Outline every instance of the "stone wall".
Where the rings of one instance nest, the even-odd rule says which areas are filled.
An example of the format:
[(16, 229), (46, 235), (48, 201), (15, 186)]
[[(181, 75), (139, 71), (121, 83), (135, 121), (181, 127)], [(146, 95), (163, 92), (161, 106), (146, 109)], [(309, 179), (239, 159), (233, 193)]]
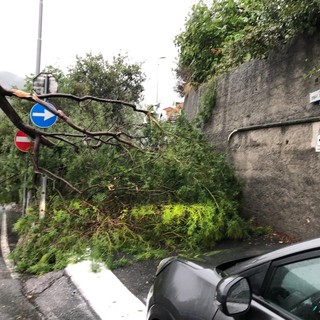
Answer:
[[(320, 33), (310, 37), (300, 37), (289, 43), (279, 52), (271, 54), (267, 59), (254, 61), (244, 64), (237, 69), (219, 78), (217, 84), (216, 102), (211, 121), (205, 126), (204, 130), (212, 144), (226, 153), (236, 169), (237, 175), (245, 181), (244, 195), (245, 199), (243, 214), (248, 217), (255, 217), (257, 222), (270, 225), (277, 230), (298, 238), (305, 239), (320, 236), (320, 153), (315, 152), (316, 137), (320, 132), (320, 104), (309, 104), (309, 93), (320, 89), (319, 73), (307, 78), (306, 76), (313, 67), (320, 66)], [(194, 118), (201, 108), (199, 103), (202, 90), (190, 92), (185, 98), (184, 112), (189, 119)]]

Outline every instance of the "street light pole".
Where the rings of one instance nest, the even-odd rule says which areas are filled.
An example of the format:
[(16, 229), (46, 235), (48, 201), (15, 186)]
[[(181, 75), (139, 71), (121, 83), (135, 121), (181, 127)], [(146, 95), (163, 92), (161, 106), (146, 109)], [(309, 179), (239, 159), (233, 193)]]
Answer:
[(163, 56), (158, 58), (157, 71), (157, 80), (156, 95), (156, 106), (159, 107), (159, 70), (160, 60), (162, 60), (166, 58), (166, 57)]
[[(39, 0), (39, 18), (38, 29), (37, 50), (36, 71), (36, 76), (40, 74), (41, 58), (42, 36), (42, 27), (43, 5), (43, 0)], [(41, 177), (41, 191), (39, 207), (39, 216), (40, 218), (44, 218), (45, 214), (46, 198), (46, 193), (47, 179), (46, 175), (42, 174)], [(44, 92), (44, 94), (46, 94), (48, 90), (48, 82), (49, 80), (47, 76), (46, 78)]]
[(43, 0), (39, 0), (39, 11), (38, 30), (38, 34), (37, 45), (37, 49), (36, 68), (36, 76), (40, 73), (41, 57), (42, 38), (42, 25), (43, 7)]
[[(38, 30), (37, 46), (36, 65), (36, 69), (35, 74), (37, 75), (40, 73), (41, 57), (42, 35), (42, 26), (43, 6), (43, 0), (39, 0), (39, 9)], [(26, 211), (26, 210), (29, 206), (31, 201), (32, 196), (32, 192), (31, 190), (27, 190), (26, 184), (27, 178), (27, 174), (25, 174), (24, 179), (23, 201), (23, 212), (25, 215)], [(28, 167), (28, 160), (26, 160), (26, 167)], [(45, 178), (45, 182), (46, 184), (46, 180)]]

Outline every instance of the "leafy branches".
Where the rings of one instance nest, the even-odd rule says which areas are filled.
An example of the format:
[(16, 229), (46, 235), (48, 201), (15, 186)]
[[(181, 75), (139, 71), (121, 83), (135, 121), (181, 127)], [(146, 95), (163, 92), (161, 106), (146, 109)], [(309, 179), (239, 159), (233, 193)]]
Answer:
[[(81, 191), (76, 188), (64, 179), (43, 168), (39, 168), (39, 159), (40, 145), (42, 144), (51, 148), (56, 147), (52, 139), (57, 139), (72, 145), (76, 146), (76, 142), (67, 141), (61, 136), (67, 136), (71, 137), (75, 140), (90, 138), (97, 141), (101, 144), (109, 144), (111, 140), (115, 140), (115, 144), (122, 144), (141, 150), (140, 146), (132, 142), (133, 136), (126, 132), (124, 133), (120, 130), (115, 132), (109, 131), (91, 131), (86, 128), (76, 124), (61, 110), (56, 110), (52, 105), (33, 94), (26, 93), (26, 92), (14, 89), (10, 90), (3, 89), (0, 85), (0, 107), (16, 127), (27, 133), (34, 138), (35, 142), (33, 161), (35, 170), (38, 173), (44, 173), (48, 175), (52, 178), (57, 178), (65, 183), (75, 191), (81, 194)], [(60, 132), (48, 133), (42, 130), (36, 129), (27, 124), (24, 123), (15, 110), (5, 98), (5, 96), (14, 96), (23, 99), (31, 100), (44, 106), (53, 114), (54, 114), (67, 124), (73, 130), (80, 133), (80, 135), (69, 134), (65, 132)], [(107, 102), (131, 107), (135, 112), (139, 112), (151, 118), (152, 114), (148, 111), (139, 109), (133, 104), (123, 102), (114, 100), (101, 99), (92, 97), (88, 97), (79, 98), (73, 95), (56, 94), (58, 95), (46, 95), (46, 97), (61, 97), (68, 98), (79, 102), (81, 101), (92, 100), (102, 102)], [(105, 137), (109, 138), (106, 140), (103, 138)], [(51, 140), (46, 137), (49, 136)]]
[[(119, 259), (122, 264), (128, 257), (135, 258), (160, 256), (169, 251), (186, 251), (191, 254), (201, 249), (212, 247), (216, 241), (227, 238), (237, 239), (247, 236), (252, 227), (239, 216), (242, 184), (236, 179), (233, 169), (229, 166), (223, 155), (216, 152), (207, 144), (202, 135), (185, 120), (180, 118), (176, 123), (164, 123), (162, 130), (157, 127), (146, 127), (144, 147), (156, 146), (158, 152), (142, 152), (133, 148), (126, 150), (103, 145), (93, 157), (89, 148), (81, 156), (69, 160), (69, 169), (65, 173), (65, 177), (72, 181), (76, 178), (84, 191), (80, 197), (75, 197), (63, 202), (52, 199), (46, 217), (38, 222), (28, 214), (16, 225), (22, 239), (13, 255), (19, 269), (34, 273), (40, 273), (61, 268), (71, 261), (87, 258), (97, 261), (102, 261), (111, 266)], [(88, 172), (80, 177), (79, 172)], [(105, 153), (109, 155), (106, 163)]]

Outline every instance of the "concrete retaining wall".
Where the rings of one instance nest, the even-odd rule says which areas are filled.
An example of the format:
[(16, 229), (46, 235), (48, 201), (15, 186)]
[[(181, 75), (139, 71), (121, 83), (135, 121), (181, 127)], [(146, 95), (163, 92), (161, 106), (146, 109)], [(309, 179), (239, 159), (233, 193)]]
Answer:
[[(254, 217), (258, 223), (269, 224), (275, 229), (301, 239), (313, 238), (320, 235), (320, 153), (315, 152), (316, 139), (320, 131), (320, 104), (309, 104), (309, 93), (320, 89), (320, 77), (319, 73), (309, 77), (305, 75), (316, 66), (320, 67), (320, 33), (310, 37), (306, 36), (298, 38), (285, 46), (281, 52), (274, 53), (264, 60), (254, 61), (244, 64), (237, 69), (219, 78), (217, 84), (217, 98), (211, 121), (205, 126), (204, 131), (212, 143), (227, 154), (236, 169), (237, 175), (245, 181), (245, 201), (243, 214), (248, 217)], [(201, 109), (200, 104), (201, 90), (190, 92), (185, 98), (184, 113), (191, 120)], [(267, 128), (256, 128), (257, 124), (262, 126), (272, 124)], [(228, 138), (233, 131), (232, 137)]]

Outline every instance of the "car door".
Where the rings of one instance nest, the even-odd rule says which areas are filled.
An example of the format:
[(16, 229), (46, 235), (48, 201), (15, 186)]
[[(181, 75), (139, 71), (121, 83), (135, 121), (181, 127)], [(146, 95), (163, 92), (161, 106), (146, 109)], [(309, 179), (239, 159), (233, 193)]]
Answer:
[(260, 289), (253, 293), (253, 302), (250, 311), (241, 319), (289, 319), (320, 320), (320, 251), (316, 250), (288, 257), (274, 261), (269, 266)]

